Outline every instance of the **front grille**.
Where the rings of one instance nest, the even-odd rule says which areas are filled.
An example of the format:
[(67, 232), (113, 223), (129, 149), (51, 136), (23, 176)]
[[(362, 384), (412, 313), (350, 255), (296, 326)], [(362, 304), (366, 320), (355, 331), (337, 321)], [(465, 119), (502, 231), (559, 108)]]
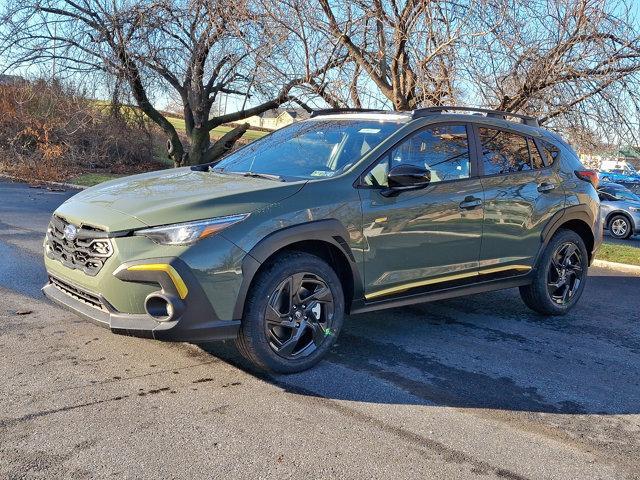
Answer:
[(69, 224), (57, 216), (53, 216), (48, 228), (45, 243), (45, 249), (47, 257), (59, 261), (68, 268), (80, 270), (90, 276), (95, 276), (101, 269), (106, 261), (113, 253), (111, 241), (102, 230), (86, 226), (77, 229), (76, 237), (71, 240), (65, 238), (64, 230)]
[(96, 295), (54, 277), (50, 276), (49, 279), (53, 285), (66, 294), (88, 305), (101, 310), (107, 311), (100, 298)]

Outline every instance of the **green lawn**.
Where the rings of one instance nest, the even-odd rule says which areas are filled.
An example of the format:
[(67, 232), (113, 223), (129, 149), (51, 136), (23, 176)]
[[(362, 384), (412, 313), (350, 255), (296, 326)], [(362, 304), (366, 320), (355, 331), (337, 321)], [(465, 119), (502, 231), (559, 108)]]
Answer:
[(636, 265), (640, 265), (640, 248), (624, 245), (603, 243), (597, 253), (596, 258), (598, 259), (612, 262)]
[[(268, 132), (253, 130), (247, 130), (247, 131), (242, 138), (253, 141), (266, 135)], [(166, 117), (174, 126), (178, 130), (184, 133), (185, 129), (185, 123), (184, 119), (175, 117)], [(233, 127), (225, 126), (219, 126), (211, 131), (213, 137), (220, 137), (226, 133), (232, 130)]]

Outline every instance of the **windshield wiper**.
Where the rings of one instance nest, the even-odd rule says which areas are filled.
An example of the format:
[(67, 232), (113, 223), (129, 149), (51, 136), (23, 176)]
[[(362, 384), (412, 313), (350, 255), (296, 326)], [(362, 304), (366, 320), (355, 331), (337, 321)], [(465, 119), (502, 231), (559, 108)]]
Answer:
[(271, 180), (283, 182), (284, 181), (283, 177), (276, 175), (259, 173), (248, 171), (250, 172), (235, 172), (245, 177), (259, 178), (263, 178)]

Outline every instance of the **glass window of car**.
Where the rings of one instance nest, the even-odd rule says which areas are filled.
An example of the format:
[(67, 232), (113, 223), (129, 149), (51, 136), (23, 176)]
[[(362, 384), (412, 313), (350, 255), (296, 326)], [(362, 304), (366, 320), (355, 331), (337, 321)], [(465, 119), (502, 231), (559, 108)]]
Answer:
[(431, 172), (431, 183), (470, 178), (470, 161), (467, 131), (465, 125), (441, 125), (425, 128), (413, 134), (385, 155), (369, 172), (365, 177), (364, 181), (366, 185), (377, 187), (388, 187), (387, 176), (390, 169), (399, 165), (413, 165), (425, 168)]
[(212, 168), (215, 172), (246, 173), (276, 175), (285, 178), (312, 178), (331, 177), (345, 170), (359, 160), (362, 156), (396, 131), (403, 124), (391, 121), (363, 120), (311, 120), (291, 124), (230, 154)]
[(482, 157), (484, 169), (484, 175), (492, 175), (509, 173), (527, 171), (532, 169), (527, 139), (520, 135), (508, 132), (484, 127), (479, 127), (479, 133), (482, 150)]
[(540, 142), (543, 147), (543, 151), (546, 158), (546, 162), (547, 166), (551, 166), (557, 158), (559, 156), (560, 152), (559, 148), (552, 144), (546, 141), (540, 140)]
[(613, 187), (609, 186), (601, 188), (599, 191), (600, 194), (604, 194), (611, 198), (605, 198), (608, 200), (628, 200), (633, 201), (640, 202), (640, 196), (631, 191), (624, 186), (620, 185), (620, 186)]

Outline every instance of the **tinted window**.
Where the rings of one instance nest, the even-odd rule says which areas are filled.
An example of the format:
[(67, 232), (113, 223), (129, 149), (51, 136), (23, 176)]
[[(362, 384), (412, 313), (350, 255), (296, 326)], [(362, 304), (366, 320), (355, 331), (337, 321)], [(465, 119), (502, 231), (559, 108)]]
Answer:
[(544, 141), (539, 141), (543, 147), (543, 151), (546, 158), (546, 162), (547, 166), (552, 165), (559, 155), (560, 151), (556, 146), (548, 142)]
[(387, 174), (390, 168), (406, 164), (418, 166), (430, 170), (431, 174), (431, 182), (438, 182), (468, 178), (470, 174), (470, 164), (468, 142), (466, 127), (462, 125), (448, 125), (427, 128), (413, 134), (383, 157), (379, 163), (365, 176), (365, 184), (373, 186), (387, 186)]
[(501, 174), (531, 170), (530, 156), (527, 139), (520, 135), (498, 130), (480, 127), (479, 132), (482, 150), (482, 155), (485, 175)]

